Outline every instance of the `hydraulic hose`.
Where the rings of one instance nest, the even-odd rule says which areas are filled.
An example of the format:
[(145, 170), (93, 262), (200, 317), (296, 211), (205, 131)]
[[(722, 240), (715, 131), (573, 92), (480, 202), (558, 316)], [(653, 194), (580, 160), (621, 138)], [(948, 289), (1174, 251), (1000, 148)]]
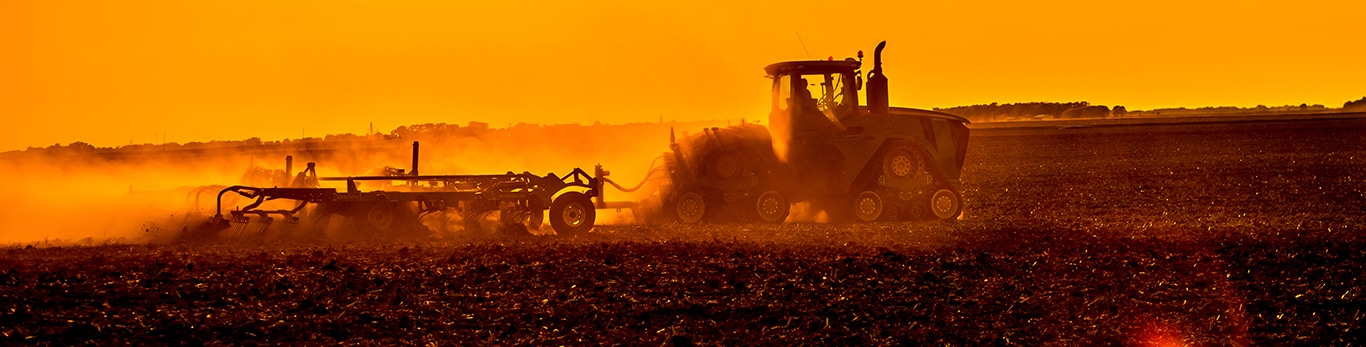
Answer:
[(602, 180), (611, 185), (615, 188), (623, 192), (630, 193), (639, 190), (650, 178), (654, 173), (658, 171), (655, 166), (662, 157), (662, 156), (656, 158), (651, 164), (646, 176), (642, 180), (640, 183), (630, 188), (626, 188), (618, 184), (607, 177), (603, 177)]

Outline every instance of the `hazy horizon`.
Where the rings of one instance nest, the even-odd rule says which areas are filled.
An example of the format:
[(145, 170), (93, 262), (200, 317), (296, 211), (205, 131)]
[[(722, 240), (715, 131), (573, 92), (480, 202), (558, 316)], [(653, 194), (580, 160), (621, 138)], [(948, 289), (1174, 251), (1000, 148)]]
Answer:
[(350, 133), (422, 123), (577, 124), (760, 118), (767, 114), (769, 86), (761, 67), (779, 61), (852, 57), (886, 39), (885, 64), (893, 105), (926, 109), (980, 104), (1081, 100), (1133, 110), (1184, 107), (1322, 104), (1333, 108), (1366, 95), (1358, 81), (1366, 79), (1366, 68), (1357, 61), (1355, 14), (1366, 11), (1366, 3), (1344, 1), (1297, 4), (1274, 2), (1154, 2), (1115, 4), (1063, 2), (881, 3), (849, 8), (839, 16), (813, 16), (821, 2), (711, 3), (681, 5), (622, 2), (596, 4), (540, 3), (513, 6), (489, 3), (340, 3), (319, 1), (204, 3), (147, 0), (123, 2), (12, 2), (0, 4), (0, 45), (12, 53), (0, 56), (0, 111), (17, 131), (0, 140), (0, 151), (83, 141), (99, 146), (260, 138), (278, 139)]

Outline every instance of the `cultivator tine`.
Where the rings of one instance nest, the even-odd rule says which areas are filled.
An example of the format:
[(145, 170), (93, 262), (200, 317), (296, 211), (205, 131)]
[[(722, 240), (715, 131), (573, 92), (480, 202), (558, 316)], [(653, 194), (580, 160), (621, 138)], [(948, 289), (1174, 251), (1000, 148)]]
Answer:
[(274, 219), (270, 217), (263, 217), (258, 219), (257, 226), (253, 231), (256, 236), (264, 235), (269, 228), (273, 223)]
[(250, 223), (250, 219), (246, 217), (241, 217), (239, 218), (235, 218), (231, 221), (233, 225), (231, 235), (234, 237), (241, 237), (245, 232)]
[(243, 237), (251, 235), (259, 236), (264, 234), (273, 223), (275, 219), (268, 217), (262, 217), (255, 220), (245, 216), (232, 219), (234, 231), (230, 234), (234, 237)]

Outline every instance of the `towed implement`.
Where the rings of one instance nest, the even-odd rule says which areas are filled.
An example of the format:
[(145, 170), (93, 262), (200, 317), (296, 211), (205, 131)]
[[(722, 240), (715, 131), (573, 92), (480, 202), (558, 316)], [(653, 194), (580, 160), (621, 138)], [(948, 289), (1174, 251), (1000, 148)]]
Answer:
[[(337, 214), (346, 219), (346, 225), (364, 235), (399, 235), (427, 230), (421, 221), (424, 216), (436, 213), (459, 213), (466, 231), (484, 230), (483, 221), (496, 217), (497, 229), (523, 232), (539, 229), (549, 210), (549, 222), (556, 234), (577, 236), (593, 229), (597, 208), (632, 208), (632, 202), (605, 202), (602, 193), (607, 173), (599, 164), (592, 175), (577, 167), (566, 175), (519, 173), (468, 175), (418, 175), (418, 142), (413, 142), (413, 169), (405, 174), (402, 170), (389, 170), (385, 176), (318, 177), (312, 162), (286, 187), (258, 187), (238, 185), (224, 188), (218, 193), (216, 212), (210, 223), (222, 231), (235, 222), (246, 226), (254, 216), (262, 231), (278, 217), (289, 223), (301, 224), (301, 217), (311, 219), (310, 228), (319, 230), (322, 218)], [(249, 199), (246, 205), (224, 212), (224, 196), (231, 193)], [(319, 187), (320, 181), (345, 181), (345, 189)], [(272, 201), (293, 202), (286, 207), (274, 209), (263, 207)], [(379, 186), (383, 190), (362, 190), (361, 186)]]

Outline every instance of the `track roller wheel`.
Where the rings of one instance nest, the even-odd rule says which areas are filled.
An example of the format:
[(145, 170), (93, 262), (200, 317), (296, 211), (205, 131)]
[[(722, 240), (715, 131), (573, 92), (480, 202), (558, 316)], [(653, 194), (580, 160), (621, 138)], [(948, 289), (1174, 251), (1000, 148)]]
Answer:
[(866, 222), (874, 222), (883, 216), (884, 204), (882, 197), (877, 193), (871, 190), (861, 192), (854, 200), (853, 211), (855, 216), (859, 221)]
[(689, 192), (680, 196), (674, 205), (674, 211), (681, 222), (691, 224), (700, 222), (706, 213), (706, 203), (700, 194), (693, 192)]
[(930, 196), (928, 203), (928, 209), (933, 216), (941, 220), (952, 220), (957, 218), (961, 213), (961, 198), (957, 192), (949, 189), (939, 189)]
[(780, 223), (784, 221), (790, 213), (790, 205), (783, 195), (776, 191), (766, 191), (757, 198), (756, 208), (758, 216), (763, 222), (770, 223)]
[(567, 192), (558, 197), (552, 202), (549, 213), (551, 226), (559, 235), (580, 235), (588, 233), (594, 226), (596, 215), (596, 210), (591, 200), (584, 193), (574, 192)]

